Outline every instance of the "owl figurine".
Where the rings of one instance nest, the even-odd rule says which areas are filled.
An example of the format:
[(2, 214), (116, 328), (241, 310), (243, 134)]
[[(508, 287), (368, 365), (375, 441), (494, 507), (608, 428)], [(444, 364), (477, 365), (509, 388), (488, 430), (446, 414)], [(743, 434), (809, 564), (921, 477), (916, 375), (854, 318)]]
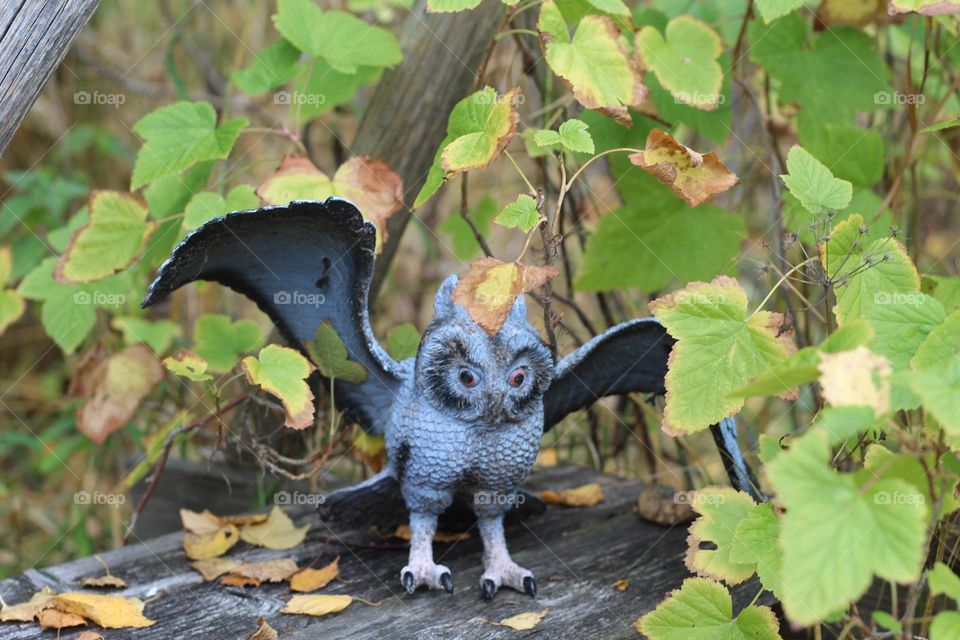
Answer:
[(543, 433), (569, 413), (589, 405), (604, 396), (634, 392), (662, 393), (672, 339), (655, 319), (638, 319), (615, 326), (557, 362), (527, 318), (523, 297), (516, 300), (503, 327), (493, 337), (472, 320), (466, 310), (451, 297), (458, 277), (444, 279), (435, 297), (433, 318), (425, 331), (415, 357), (397, 363), (380, 346), (372, 332), (368, 314), (368, 293), (374, 267), (376, 230), (349, 201), (333, 198), (324, 202), (306, 201), (228, 214), (193, 231), (175, 248), (147, 292), (143, 306), (154, 304), (184, 284), (197, 280), (217, 281), (254, 300), (289, 341), (304, 352), (322, 322), (330, 322), (345, 345), (350, 359), (362, 365), (368, 374), (361, 383), (332, 380), (337, 406), (371, 435), (385, 435), (387, 461), (383, 470), (363, 483), (331, 493), (322, 506), (325, 517), (366, 513), (375, 519), (386, 502), (402, 503), (408, 511), (411, 536), (408, 562), (400, 571), (401, 586), (411, 594), (420, 586), (454, 592), (450, 569), (434, 562), (432, 543), (439, 516), (456, 502), (468, 505), (475, 515), (484, 549), (480, 591), (488, 602), (503, 586), (535, 596), (538, 588), (533, 574), (510, 559), (504, 532), (504, 515), (517, 504), (521, 485), (533, 466)]

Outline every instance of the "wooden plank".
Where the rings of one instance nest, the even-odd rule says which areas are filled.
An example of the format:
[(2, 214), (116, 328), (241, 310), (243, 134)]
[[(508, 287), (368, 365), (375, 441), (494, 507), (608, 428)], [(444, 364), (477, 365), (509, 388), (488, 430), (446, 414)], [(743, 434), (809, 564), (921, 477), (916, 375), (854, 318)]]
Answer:
[[(159, 622), (149, 629), (104, 631), (106, 639), (248, 638), (261, 615), (286, 639), (398, 637), (427, 638), (516, 638), (517, 632), (488, 623), (522, 612), (549, 609), (548, 615), (532, 634), (544, 637), (637, 638), (631, 624), (689, 576), (683, 564), (687, 526), (667, 528), (643, 522), (632, 510), (642, 485), (637, 482), (569, 466), (536, 471), (527, 486), (531, 489), (570, 487), (597, 481), (603, 486), (607, 500), (587, 510), (550, 507), (545, 514), (508, 526), (507, 537), (514, 559), (536, 573), (540, 593), (536, 600), (505, 589), (489, 605), (479, 596), (482, 544), (475, 534), (462, 543), (435, 546), (437, 560), (452, 568), (456, 594), (421, 591), (410, 597), (400, 587), (398, 576), (407, 552), (395, 539), (383, 540), (369, 531), (335, 531), (325, 528), (306, 510), (295, 519), (313, 524), (305, 544), (287, 553), (253, 548), (241, 543), (229, 555), (253, 561), (293, 556), (301, 566), (326, 563), (339, 554), (343, 577), (351, 583), (333, 582), (322, 593), (355, 595), (382, 604), (375, 608), (356, 601), (344, 612), (324, 618), (285, 615), (279, 612), (291, 593), (285, 585), (269, 585), (248, 589), (224, 587), (216, 583), (205, 583), (188, 566), (176, 533), (100, 555), (114, 574), (124, 578), (131, 587), (120, 593), (150, 599), (144, 614)], [(91, 557), (0, 581), (0, 594), (8, 604), (23, 601), (45, 584), (58, 591), (77, 589), (83, 576), (103, 574), (102, 565)], [(7, 624), (0, 627), (1, 637), (13, 639), (53, 637), (35, 624)], [(744, 606), (757, 592), (755, 582), (734, 589), (737, 606)], [(396, 547), (375, 549), (328, 544), (328, 539)], [(611, 586), (620, 578), (630, 581), (624, 593)]]
[(50, 76), (60, 63), (74, 39), (90, 18), (100, 0), (4, 0), (0, 13), (0, 156)]

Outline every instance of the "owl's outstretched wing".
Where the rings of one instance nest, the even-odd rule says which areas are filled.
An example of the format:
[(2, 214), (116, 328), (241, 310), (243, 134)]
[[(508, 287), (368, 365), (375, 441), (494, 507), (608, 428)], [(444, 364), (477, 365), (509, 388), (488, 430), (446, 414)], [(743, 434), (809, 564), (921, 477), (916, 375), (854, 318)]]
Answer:
[(359, 363), (367, 370), (366, 380), (358, 385), (335, 380), (336, 403), (370, 433), (382, 433), (384, 417), (402, 383), (402, 368), (382, 350), (371, 330), (368, 315), (368, 293), (374, 265), (375, 229), (350, 202), (332, 197), (325, 202), (299, 201), (286, 205), (232, 213), (210, 221), (189, 234), (162, 265), (143, 302), (144, 308), (157, 302), (176, 289), (195, 280), (216, 281), (249, 297), (271, 318), (283, 335), (302, 351), (302, 342), (314, 340), (319, 324), (329, 321), (347, 348), (350, 359)]
[(664, 381), (667, 370), (667, 362), (674, 340), (656, 319), (646, 318), (622, 323), (597, 336), (558, 362), (554, 379), (544, 396), (544, 429), (548, 430), (569, 413), (588, 406), (605, 396), (637, 392), (665, 393)]

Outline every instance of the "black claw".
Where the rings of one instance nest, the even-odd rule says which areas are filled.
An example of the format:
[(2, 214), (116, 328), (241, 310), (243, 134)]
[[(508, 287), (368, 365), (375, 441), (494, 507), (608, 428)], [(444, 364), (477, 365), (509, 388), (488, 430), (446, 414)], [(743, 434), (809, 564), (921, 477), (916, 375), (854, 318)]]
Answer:
[(402, 582), (408, 594), (413, 594), (415, 591), (414, 575), (409, 571), (404, 571), (401, 577)]
[(443, 587), (447, 593), (452, 594), (454, 593), (454, 587), (451, 574), (448, 572), (444, 572), (440, 578), (440, 582)]
[(532, 576), (528, 576), (523, 579), (524, 592), (532, 597), (536, 597), (537, 593), (537, 588), (535, 580)]
[(482, 595), (485, 601), (488, 602), (492, 601), (493, 597), (496, 592), (496, 586), (493, 580), (489, 579), (485, 579), (481, 584)]

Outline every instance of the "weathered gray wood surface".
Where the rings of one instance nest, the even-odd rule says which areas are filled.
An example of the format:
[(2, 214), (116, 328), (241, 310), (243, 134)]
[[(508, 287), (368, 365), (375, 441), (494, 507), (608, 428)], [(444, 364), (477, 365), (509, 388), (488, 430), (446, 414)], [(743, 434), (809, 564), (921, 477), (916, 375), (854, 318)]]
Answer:
[(33, 104), (49, 77), (60, 63), (74, 39), (90, 18), (100, 0), (3, 0), (0, 4), (0, 156)]
[[(244, 589), (203, 582), (188, 566), (176, 533), (100, 555), (114, 573), (131, 585), (121, 594), (149, 598), (160, 595), (146, 606), (145, 615), (159, 622), (148, 629), (102, 631), (105, 639), (248, 638), (261, 615), (286, 639), (345, 638), (576, 638), (638, 638), (631, 624), (689, 576), (683, 565), (686, 525), (667, 528), (643, 522), (632, 510), (642, 484), (569, 466), (535, 471), (527, 488), (564, 488), (597, 481), (603, 486), (607, 499), (597, 507), (572, 509), (550, 507), (544, 515), (508, 526), (507, 538), (516, 561), (536, 573), (540, 593), (536, 600), (504, 589), (490, 605), (482, 602), (477, 584), (481, 571), (481, 543), (475, 532), (468, 541), (436, 546), (436, 559), (452, 568), (456, 593), (418, 591), (412, 598), (401, 590), (398, 575), (406, 559), (405, 549), (362, 549), (324, 543), (324, 537), (359, 543), (389, 544), (369, 531), (330, 531), (305, 512), (296, 520), (313, 524), (306, 542), (290, 553), (251, 548), (241, 542), (229, 554), (253, 561), (292, 556), (302, 565), (325, 563), (340, 554), (341, 576), (352, 583), (333, 582), (322, 593), (348, 594), (383, 603), (375, 608), (355, 601), (346, 611), (320, 619), (279, 613), (290, 593), (286, 584)], [(91, 557), (31, 572), (0, 582), (0, 594), (8, 604), (23, 601), (45, 584), (58, 591), (77, 590), (82, 577), (104, 573), (101, 564)], [(534, 631), (517, 632), (485, 622), (544, 608), (550, 611)], [(0, 627), (0, 638), (55, 638), (54, 631), (42, 632), (37, 624), (6, 624)], [(734, 590), (737, 609), (756, 595), (756, 585), (748, 583)], [(621, 577), (630, 583), (623, 593), (611, 585)]]

